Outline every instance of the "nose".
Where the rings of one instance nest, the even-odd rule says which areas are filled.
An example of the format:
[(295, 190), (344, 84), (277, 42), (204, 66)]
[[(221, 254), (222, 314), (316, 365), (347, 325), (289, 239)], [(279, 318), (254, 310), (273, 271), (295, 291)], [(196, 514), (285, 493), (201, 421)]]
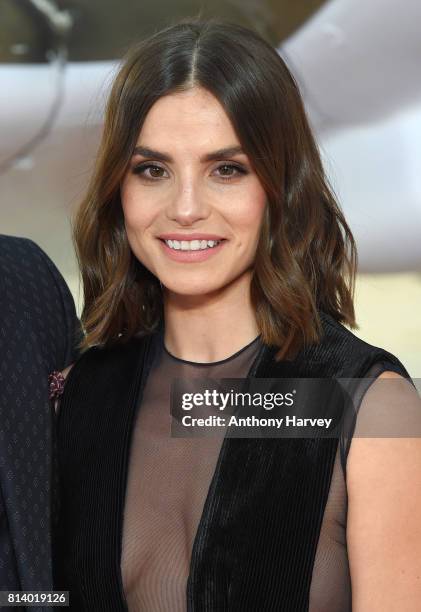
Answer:
[(166, 211), (168, 219), (182, 226), (189, 226), (201, 220), (206, 219), (209, 215), (209, 207), (204, 194), (197, 183), (191, 177), (181, 180), (179, 185), (172, 197)]

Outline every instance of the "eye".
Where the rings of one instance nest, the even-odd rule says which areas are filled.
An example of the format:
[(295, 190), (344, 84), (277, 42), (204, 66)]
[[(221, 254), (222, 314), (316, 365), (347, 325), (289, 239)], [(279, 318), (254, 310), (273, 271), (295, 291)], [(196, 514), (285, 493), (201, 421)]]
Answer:
[(222, 164), (215, 169), (223, 172), (218, 176), (224, 180), (224, 181), (228, 181), (233, 179), (240, 174), (247, 174), (247, 172), (242, 166), (231, 164)]
[[(132, 169), (133, 174), (142, 176), (143, 179), (152, 182), (157, 181), (164, 178), (165, 169), (159, 165), (148, 162), (149, 163), (143, 163), (136, 166)], [(216, 168), (216, 171), (221, 172), (218, 177), (227, 182), (242, 174), (247, 174), (247, 171), (242, 166), (235, 164), (230, 164), (224, 163)]]
[[(163, 178), (162, 172), (165, 172), (165, 169), (155, 164), (147, 163), (143, 163), (145, 164), (140, 164), (136, 166), (132, 169), (133, 174), (140, 175), (145, 179), (151, 181), (155, 181)], [(146, 174), (145, 170), (150, 170), (149, 176)]]

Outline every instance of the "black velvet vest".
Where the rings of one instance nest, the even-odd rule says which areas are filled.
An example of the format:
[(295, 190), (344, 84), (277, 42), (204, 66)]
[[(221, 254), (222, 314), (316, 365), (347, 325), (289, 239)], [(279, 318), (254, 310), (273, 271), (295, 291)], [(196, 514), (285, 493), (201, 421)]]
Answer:
[[(292, 438), (274, 439), (224, 438), (194, 542), (186, 595), (188, 612), (246, 611), (251, 610), (298, 612), (308, 610), (309, 593), (316, 550), (339, 438)], [(116, 612), (126, 610), (120, 571), (123, 514), (131, 433), (151, 360), (151, 336), (145, 336), (118, 347), (88, 350), (72, 369), (66, 383), (57, 425), (57, 438), (59, 454), (61, 511), (54, 530), (54, 557), (55, 589), (70, 590), (70, 609), (75, 610)], [(375, 362), (381, 362), (384, 370), (393, 370), (409, 378), (408, 373), (400, 361), (389, 352), (365, 343), (328, 315), (321, 313), (324, 333), (321, 343), (302, 349), (293, 361), (275, 362), (276, 347), (264, 345), (248, 375), (258, 378), (361, 378)]]

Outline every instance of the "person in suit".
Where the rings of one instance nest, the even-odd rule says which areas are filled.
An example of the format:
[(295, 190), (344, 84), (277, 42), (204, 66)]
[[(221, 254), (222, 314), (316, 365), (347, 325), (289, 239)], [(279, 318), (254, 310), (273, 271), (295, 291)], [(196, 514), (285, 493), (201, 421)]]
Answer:
[(77, 346), (80, 340), (80, 327), (71, 293), (59, 271), (48, 256), (30, 239), (0, 235), (0, 553), (0, 590), (52, 590), (51, 533), (54, 481), (53, 432), (48, 377), (52, 370), (65, 367), (76, 359), (78, 352)]

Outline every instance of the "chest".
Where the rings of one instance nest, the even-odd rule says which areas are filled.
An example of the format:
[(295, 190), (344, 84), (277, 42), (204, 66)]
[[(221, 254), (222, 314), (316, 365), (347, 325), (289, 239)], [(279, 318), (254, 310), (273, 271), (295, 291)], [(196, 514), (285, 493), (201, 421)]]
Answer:
[(170, 600), (173, 610), (185, 608), (187, 583), (194, 540), (218, 458), (222, 442), (222, 438), (174, 438), (170, 436), (170, 415), (155, 395), (147, 393), (134, 427), (129, 456), (128, 474), (124, 508), (121, 565), (123, 588), (130, 609), (142, 610), (164, 609)]

